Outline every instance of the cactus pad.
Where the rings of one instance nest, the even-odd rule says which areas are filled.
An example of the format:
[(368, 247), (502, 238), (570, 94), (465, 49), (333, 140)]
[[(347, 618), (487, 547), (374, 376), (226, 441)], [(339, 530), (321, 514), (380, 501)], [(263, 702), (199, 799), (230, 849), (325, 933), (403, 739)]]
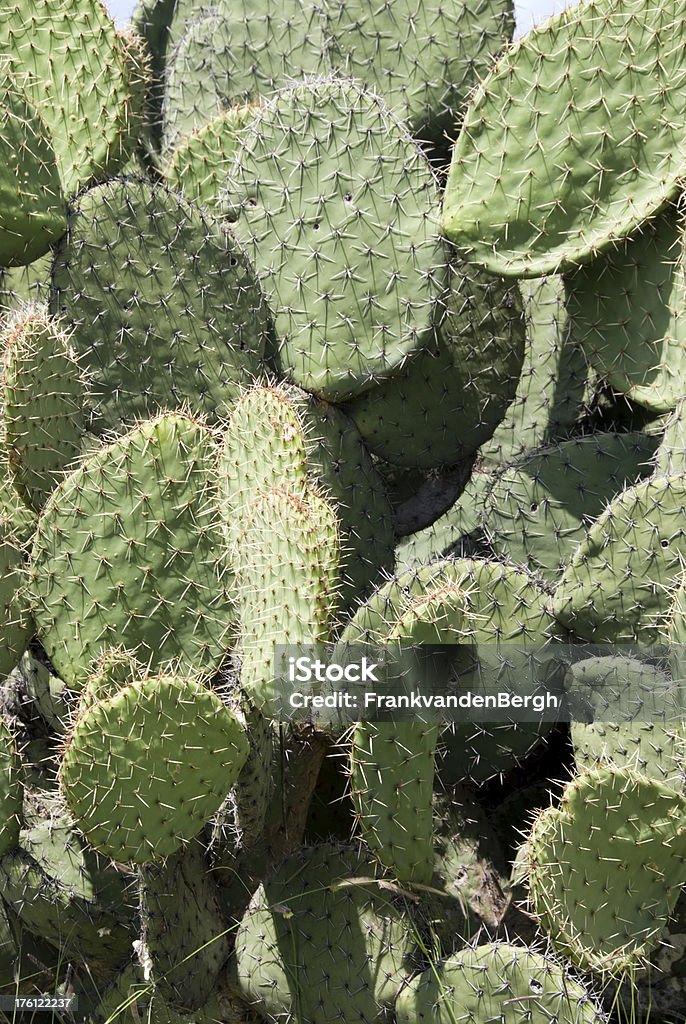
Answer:
[(452, 466), (470, 456), (489, 439), (515, 395), (524, 357), (525, 329), (518, 286), (479, 272), (478, 268), (454, 261), (450, 269), (449, 287), (438, 332), (438, 350), (422, 352), (385, 383), (373, 388), (345, 406), (371, 451), (393, 464), (421, 468)]
[(442, 290), (445, 257), (436, 232), (437, 186), (422, 154), (382, 102), (353, 82), (320, 78), (280, 92), (266, 102), (249, 126), (227, 181), (226, 210), (236, 212), (235, 235), (245, 243), (273, 311), (284, 374), (304, 388), (330, 400), (343, 400), (394, 374), (417, 349), (433, 344), (435, 304)]
[(650, 480), (626, 489), (613, 500), (589, 529), (587, 537), (579, 544), (556, 589), (551, 610), (560, 623), (579, 637), (597, 642), (656, 642), (670, 612), (671, 592), (676, 585), (686, 557), (686, 534), (684, 530), (684, 512), (686, 508), (686, 477), (667, 476)]
[[(383, 873), (370, 857), (357, 848), (325, 844), (304, 849), (290, 857), (260, 886), (236, 934), (236, 954), (238, 982), (243, 998), (258, 1005), (261, 1015), (271, 1022), (292, 1014), (299, 1024), (325, 1024), (344, 1015), (344, 1020), (376, 1021), (395, 999), (397, 988), (405, 973), (408, 959), (415, 949), (403, 910), (403, 903), (392, 889), (384, 888)], [(347, 956), (341, 957), (338, 949), (343, 941)]]
[(106, 173), (116, 173), (130, 156), (142, 118), (142, 82), (148, 70), (131, 59), (130, 43), (117, 31), (103, 4), (70, 0), (21, 0), (4, 4), (0, 34), (0, 51), (10, 56), (14, 70), (23, 76), (29, 97), (43, 116), (53, 136), (61, 178), (68, 195)]
[(484, 502), (483, 525), (497, 553), (540, 573), (549, 583), (555, 581), (594, 521), (603, 511), (607, 503), (628, 486), (649, 475), (652, 469), (651, 460), (657, 448), (658, 438), (638, 433), (629, 434), (599, 433), (540, 449), (503, 470), (495, 481)]
[(219, 806), (241, 770), (249, 749), (241, 725), (217, 695), (196, 680), (161, 676), (134, 681), (111, 696), (93, 704), (79, 716), (66, 743), (59, 774), (60, 784), (73, 818), (92, 846), (102, 853), (124, 863), (145, 863), (169, 854), (197, 834)]
[(675, 195), (686, 165), (681, 109), (686, 73), (682, 59), (684, 14), (677, 0), (668, 0), (657, 6), (649, 0), (593, 0), (567, 9), (521, 37), (476, 89), (453, 154), (443, 214), (446, 235), (493, 273), (537, 277), (584, 262), (629, 234)]
[(102, 448), (62, 482), (53, 493), (40, 519), (31, 554), (31, 585), (37, 626), (56, 671), (70, 684), (81, 689), (97, 657), (124, 637), (135, 656), (151, 671), (174, 660), (183, 671), (211, 671), (220, 664), (231, 641), (233, 603), (227, 592), (226, 567), (212, 533), (214, 492), (211, 483), (216, 449), (209, 430), (183, 417), (171, 414), (146, 422), (120, 440)]
[(463, 950), (418, 975), (402, 991), (396, 1005), (397, 1024), (486, 1024), (497, 1021), (501, 1024), (550, 1024), (604, 1024), (605, 1016), (580, 982), (569, 977), (565, 969), (538, 951), (504, 943), (487, 943)]
[(69, 229), (55, 257), (50, 312), (61, 319), (89, 381), (94, 431), (117, 429), (122, 421), (131, 424), (140, 418), (181, 408), (215, 419), (225, 415), (231, 403), (261, 369), (268, 328), (268, 315), (260, 290), (243, 253), (221, 228), (209, 224), (198, 209), (164, 187), (127, 179), (114, 179), (82, 193), (71, 208)]
[(643, 225), (640, 231), (618, 245), (617, 249), (596, 258), (567, 278), (567, 306), (572, 337), (583, 349), (590, 363), (617, 390), (639, 404), (657, 412), (670, 411), (686, 391), (686, 364), (682, 358), (686, 338), (686, 269), (683, 264), (683, 227), (679, 211), (671, 205), (663, 214)]
[(627, 768), (617, 769), (604, 767), (586, 772), (567, 785), (559, 808), (548, 808), (537, 818), (528, 841), (530, 895), (532, 907), (550, 933), (555, 949), (583, 969), (615, 973), (640, 964), (656, 943), (677, 902), (686, 861), (685, 798), (667, 786)]
[(68, 338), (57, 323), (49, 318), (42, 308), (33, 307), (9, 322), (2, 334), (5, 362), (2, 380), (2, 401), (5, 438), (13, 481), (20, 495), (33, 507), (40, 510), (50, 493), (65, 474), (67, 466), (80, 455), (82, 437), (85, 430), (83, 395), (86, 385)]
[(52, 140), (44, 122), (22, 89), (23, 78), (17, 79), (9, 73), (7, 63), (3, 60), (0, 64), (0, 169), (0, 264), (7, 267), (29, 264), (46, 253), (50, 245), (58, 240), (66, 229), (66, 208)]

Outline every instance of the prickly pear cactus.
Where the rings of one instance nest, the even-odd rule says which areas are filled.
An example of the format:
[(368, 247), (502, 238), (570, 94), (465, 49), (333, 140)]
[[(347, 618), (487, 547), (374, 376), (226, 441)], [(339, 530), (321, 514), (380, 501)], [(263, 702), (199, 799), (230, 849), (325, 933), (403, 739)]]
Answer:
[(505, 1024), (515, 1024), (524, 1019), (534, 1024), (547, 1024), (551, 1019), (563, 1024), (602, 1024), (606, 1019), (600, 1007), (580, 982), (570, 979), (558, 964), (538, 951), (504, 943), (486, 943), (460, 952), (419, 974), (400, 994), (396, 1006), (397, 1024), (417, 1024), (430, 1021), (446, 1024), (462, 1019), (481, 1024), (497, 1020)]
[(12, 73), (10, 64), (3, 60), (0, 64), (0, 95), (2, 102), (2, 142), (0, 150), (0, 263), (8, 267), (28, 264), (44, 254), (66, 229), (66, 207), (51, 134), (24, 89), (25, 79)]
[[(534, 278), (584, 262), (632, 232), (676, 195), (686, 159), (679, 108), (685, 73), (680, 54), (685, 15), (677, 3), (667, 0), (657, 6), (644, 0), (595, 0), (591, 3), (571, 7), (519, 38), (475, 91), (453, 153), (443, 212), (444, 231), (464, 252), (491, 272)], [(583, 142), (577, 128), (582, 105), (584, 121)], [(635, 53), (642, 52), (646, 64), (636, 65)]]
[[(348, 398), (395, 374), (415, 352), (434, 344), (436, 302), (443, 286), (445, 259), (437, 232), (438, 196), (436, 183), (422, 153), (380, 98), (351, 81), (323, 77), (279, 92), (264, 104), (245, 133), (228, 178), (224, 208), (235, 213), (234, 231), (252, 259), (274, 315), (282, 370), (292, 381), (332, 402)], [(299, 169), (297, 179), (290, 170), (294, 161)]]
[[(123, 638), (139, 660), (151, 671), (171, 662), (190, 672), (211, 671), (219, 666), (229, 645), (235, 611), (224, 554), (213, 542), (216, 501), (213, 488), (213, 469), (217, 451), (212, 435), (205, 426), (179, 415), (166, 415), (143, 423), (124, 437), (98, 450), (56, 488), (42, 513), (31, 552), (30, 585), (36, 626), (55, 668), (74, 688), (82, 688), (98, 656)], [(89, 541), (82, 542), (84, 527)]]
[[(603, 767), (582, 774), (566, 787), (560, 806), (541, 813), (527, 842), (531, 906), (550, 933), (555, 949), (585, 970), (616, 974), (642, 963), (654, 947), (678, 900), (686, 853), (686, 831), (683, 824), (686, 802), (680, 793), (629, 768), (614, 769)], [(615, 876), (619, 871), (624, 881), (618, 887)]]
[(145, 863), (170, 854), (196, 835), (218, 808), (239, 774), (249, 751), (242, 726), (218, 696), (197, 680), (161, 675), (137, 681), (92, 704), (79, 715), (67, 739), (59, 771), (60, 786), (76, 824), (97, 851), (123, 863)]

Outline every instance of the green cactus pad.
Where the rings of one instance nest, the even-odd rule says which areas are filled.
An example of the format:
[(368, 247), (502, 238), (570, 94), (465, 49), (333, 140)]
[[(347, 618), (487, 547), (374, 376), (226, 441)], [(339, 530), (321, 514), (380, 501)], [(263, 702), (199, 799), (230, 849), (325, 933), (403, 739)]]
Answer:
[(145, 670), (132, 653), (121, 646), (106, 649), (93, 664), (92, 671), (79, 696), (78, 705), (78, 713), (82, 713), (99, 701), (110, 698), (133, 681), (145, 677)]
[[(535, 577), (523, 569), (483, 559), (457, 558), (440, 560), (408, 570), (377, 590), (357, 611), (342, 633), (341, 640), (349, 644), (383, 644), (391, 626), (417, 598), (435, 588), (448, 585), (461, 588), (467, 597), (466, 634), (462, 643), (473, 645), (466, 662), (456, 663), (457, 683), (462, 689), (478, 692), (497, 678), (516, 686), (521, 685), (533, 668), (528, 651), (536, 651), (534, 679), (547, 680), (556, 663), (551, 649), (550, 660), (540, 651), (553, 621), (546, 609), (547, 595)], [(452, 785), (468, 780), (478, 786), (518, 765), (549, 729), (550, 722), (457, 723), (446, 728), (441, 734), (436, 757), (437, 772), (445, 784)]]
[(17, 78), (9, 73), (7, 61), (0, 62), (0, 140), (0, 265), (7, 267), (28, 265), (46, 253), (51, 245), (59, 239), (67, 228), (66, 207), (52, 139), (48, 129), (23, 89), (24, 77)]
[(7, 324), (0, 338), (4, 351), (1, 400), (3, 412), (3, 428), (13, 482), (19, 494), (33, 507), (40, 510), (50, 493), (65, 474), (67, 466), (80, 455), (82, 437), (85, 430), (83, 399), (86, 384), (66, 334), (40, 307), (28, 309)]
[(331, 401), (343, 400), (396, 373), (416, 350), (433, 345), (435, 306), (442, 290), (446, 257), (436, 233), (437, 186), (422, 153), (381, 101), (351, 81), (322, 78), (280, 92), (266, 102), (248, 128), (227, 181), (225, 210), (236, 213), (235, 235), (245, 243), (273, 311), (283, 372), (301, 386)]
[(71, 194), (105, 173), (116, 173), (125, 163), (133, 149), (142, 118), (141, 99), (141, 81), (147, 70), (132, 61), (128, 41), (117, 31), (103, 4), (73, 0), (18, 0), (4, 5), (0, 37), (0, 51), (10, 56), (13, 69), (23, 76), (28, 96), (38, 109), (52, 133), (60, 174), (66, 194)]
[(603, 767), (586, 772), (567, 785), (559, 808), (548, 808), (537, 818), (528, 842), (530, 895), (532, 907), (550, 934), (555, 949), (582, 969), (615, 973), (640, 964), (655, 945), (678, 900), (686, 861), (685, 798), (665, 785), (627, 768), (619, 769)]
[[(24, 561), (22, 549), (14, 531), (14, 520), (11, 514), (7, 517), (0, 515), (0, 677), (9, 674), (16, 666), (25, 650), (34, 631), (28, 608), (28, 600), (24, 586)], [(26, 524), (20, 519), (17, 526), (22, 527)]]
[(237, 515), (237, 523), (242, 524), (236, 578), (241, 630), (241, 685), (258, 711), (269, 717), (283, 689), (275, 655), (275, 645), (312, 644), (329, 641), (339, 600), (341, 549), (338, 523), (331, 504), (313, 490), (299, 493), (277, 488), (256, 496), (253, 505)]
[(541, 574), (547, 581), (554, 583), (593, 523), (611, 500), (628, 486), (649, 475), (659, 438), (642, 434), (601, 433), (567, 441), (538, 451), (506, 468), (496, 479), (484, 502), (483, 525), (496, 552)]
[(375, 6), (356, 0), (335, 0), (328, 5), (330, 34), (333, 38), (332, 57), (338, 57), (344, 71), (384, 98), (398, 116), (409, 123), (414, 136), (441, 145), (452, 134), (473, 87), (487, 72), (495, 54), (511, 40), (514, 29), (514, 9), (510, 0), (453, 0), (449, 3), (402, 0)]
[(679, 210), (671, 206), (658, 217), (648, 222), (633, 237), (618, 244), (617, 249), (598, 257), (567, 278), (567, 305), (572, 338), (582, 346), (590, 363), (615, 389), (646, 408), (659, 412), (671, 410), (686, 391), (686, 365), (683, 354), (686, 337), (686, 280), (683, 262), (683, 227)]
[(20, 847), (0, 860), (0, 875), (3, 885), (3, 898), (18, 916), (24, 927), (58, 947), (64, 956), (89, 957), (92, 962), (115, 967), (125, 961), (131, 950), (131, 933), (136, 917), (135, 897), (130, 888), (131, 878), (84, 845), (64, 814), (43, 821), (21, 832)]
[[(618, 767), (628, 766), (675, 789), (683, 788), (685, 780), (683, 762), (686, 751), (686, 725), (675, 718), (683, 709), (683, 701), (668, 677), (653, 665), (623, 656), (602, 656), (585, 659), (571, 666), (565, 678), (565, 688), (576, 706), (578, 701), (589, 707), (589, 721), (573, 719), (571, 723), (571, 736), (577, 769), (588, 769), (601, 762), (610, 763)], [(660, 724), (664, 713), (675, 719), (668, 725)], [(618, 721), (612, 722), (613, 707), (617, 713)]]
[(686, 399), (681, 399), (667, 420), (662, 438), (657, 450), (655, 462), (655, 476), (674, 475), (686, 472)]
[(323, 32), (325, 20), (321, 4), (295, 0), (264, 0), (258, 7), (247, 0), (216, 0), (208, 6), (180, 1), (177, 5), (172, 30), (178, 40), (168, 56), (163, 111), (164, 148), (168, 150), (175, 148), (183, 138), (215, 117), (222, 109), (259, 100), (298, 79), (328, 70)]
[(434, 756), (438, 734), (438, 726), (428, 724), (379, 722), (358, 724), (355, 729), (351, 750), (351, 785), (360, 834), (368, 847), (401, 883), (430, 884), (433, 873), (431, 800), (434, 780)]
[(4, 856), (18, 845), (23, 801), (23, 792), (20, 774), (21, 764), (13, 736), (4, 718), (0, 716), (0, 856)]
[(196, 1010), (215, 992), (221, 970), (229, 955), (229, 938), (232, 932), (219, 907), (214, 877), (210, 871), (202, 844), (196, 840), (187, 844), (160, 863), (151, 864), (140, 869), (142, 938), (151, 965), (156, 994), (173, 1004)]
[(250, 748), (248, 756), (235, 785), (233, 795), (233, 803), (235, 810), (235, 822), (240, 838), (241, 845), (245, 847), (259, 840), (260, 836), (273, 794), (274, 786), (274, 777), (272, 759), (275, 752), (275, 732), (273, 724), (260, 713), (245, 697), (242, 702), (241, 709), (246, 725), (246, 732)]
[(182, 191), (188, 199), (214, 211), (218, 206), (220, 194), (224, 188), (227, 172), (239, 149), (244, 129), (248, 126), (259, 108), (254, 105), (247, 104), (234, 106), (220, 113), (190, 135), (185, 137), (173, 153), (165, 173), (165, 180), (169, 188)]
[(146, 422), (115, 443), (102, 447), (57, 487), (43, 511), (32, 547), (30, 583), (37, 627), (54, 667), (65, 681), (80, 689), (86, 681), (96, 658), (124, 637), (131, 651), (150, 672), (175, 660), (181, 671), (210, 672), (219, 666), (232, 639), (233, 600), (227, 590), (226, 567), (213, 529), (216, 499), (212, 483), (216, 450), (210, 431), (189, 419), (172, 414)]
[(478, 530), (482, 521), (484, 500), (494, 481), (494, 476), (490, 473), (475, 471), (460, 496), (450, 509), (429, 526), (402, 539), (396, 547), (396, 573), (401, 573), (439, 559), (462, 556), (469, 535)]
[(564, 278), (551, 275), (540, 279), (519, 282), (519, 288), (523, 299), (527, 341), (522, 369), (515, 397), (492, 437), (480, 450), (479, 457), (487, 464), (505, 465), (527, 452), (552, 441), (564, 439), (582, 414), (588, 386), (589, 371), (582, 348), (570, 335)]
[[(434, 760), (439, 727), (421, 722), (361, 722), (355, 726), (350, 753), (350, 764), (352, 795), (361, 835), (372, 852), (403, 883), (430, 884), (433, 872), (432, 796), (434, 781)], [(458, 644), (465, 640), (468, 629), (465, 623), (467, 599), (462, 587), (443, 584), (412, 600), (390, 627), (384, 640), (402, 663), (411, 661), (410, 653), (398, 649), (405, 645), (424, 644)]]
[(424, 351), (388, 381), (373, 388), (345, 406), (369, 448), (386, 461), (399, 465), (421, 468), (452, 466), (473, 454), (491, 436), (514, 397), (524, 358), (525, 328), (518, 286), (480, 272), (467, 264), (454, 262), (451, 267), (449, 287), (438, 335), (438, 352)]
[(389, 1010), (415, 950), (410, 923), (403, 912), (403, 903), (394, 887), (384, 887), (383, 874), (371, 858), (356, 847), (324, 844), (304, 849), (287, 858), (259, 888), (236, 934), (237, 981), (243, 998), (257, 1006), (261, 1015), (268, 1021), (283, 1020), (286, 1016), (299, 1024), (329, 1024), (333, 1020), (369, 1022), (383, 1019), (384, 1009)]
[(686, 533), (683, 528), (686, 506), (686, 478), (676, 475), (656, 478), (626, 489), (613, 500), (590, 528), (586, 538), (578, 546), (556, 588), (551, 610), (560, 623), (579, 637), (597, 642), (629, 642), (637, 640), (649, 644), (656, 642), (670, 612), (671, 592), (676, 585), (686, 557)]
[(67, 728), (72, 704), (65, 683), (50, 671), (51, 670), (28, 650), (23, 656), (9, 679), (16, 679), (23, 693), (27, 694), (38, 714), (56, 735), (63, 735)]
[(500, 1024), (569, 1024), (604, 1024), (606, 1017), (580, 982), (570, 978), (564, 967), (537, 951), (525, 947), (498, 943), (487, 943), (463, 950), (431, 967), (413, 979), (402, 991), (396, 1003), (397, 1024), (488, 1024), (496, 1021)]
[[(382, 571), (392, 566), (394, 539), (391, 508), (382, 483), (352, 422), (334, 406), (321, 402), (292, 386), (257, 386), (246, 391), (233, 408), (225, 431), (219, 466), (219, 483), (222, 502), (222, 516), (228, 541), (234, 550), (238, 541), (237, 532), (251, 515), (256, 494), (280, 487), (302, 494), (314, 485), (330, 501), (339, 521), (341, 546), (340, 567), (342, 598), (347, 604), (367, 593)], [(242, 561), (239, 550), (233, 558), (238, 562)]]
[(60, 785), (76, 824), (97, 851), (120, 862), (142, 864), (168, 855), (197, 834), (219, 806), (236, 779), (247, 756), (248, 746), (242, 727), (220, 698), (197, 680), (162, 675), (134, 681), (111, 696), (93, 704), (79, 716), (66, 743), (59, 771)]
[[(44, 255), (24, 266), (2, 269), (2, 288), (3, 292), (0, 309), (9, 312), (24, 311), (27, 306), (34, 306), (38, 304), (48, 304), (50, 291), (50, 276), (52, 267), (53, 253), (51, 248)], [(65, 205), (65, 217), (63, 229), (60, 233), (60, 238), (67, 228), (66, 211)]]
[(150, 63), (149, 87), (146, 99), (146, 115), (143, 130), (143, 141), (150, 155), (158, 152), (161, 145), (162, 117), (161, 113), (164, 93), (164, 77), (168, 50), (171, 42), (170, 29), (175, 9), (179, 0), (138, 0), (132, 13), (130, 23), (137, 34), (145, 41)]
[(647, 0), (594, 0), (569, 8), (521, 37), (476, 89), (454, 150), (443, 212), (444, 229), (448, 237), (488, 270), (515, 276), (539, 277), (586, 261), (630, 233), (674, 196), (686, 165), (681, 111), (686, 78), (681, 51), (685, 16), (676, 0), (657, 5)]
[(84, 370), (89, 376), (94, 431), (110, 430), (160, 412), (181, 409), (213, 419), (223, 417), (240, 392), (261, 369), (268, 330), (268, 314), (259, 288), (244, 254), (221, 228), (208, 224), (201, 212), (170, 190), (141, 181), (112, 179), (79, 195), (71, 209), (69, 230), (55, 255), (50, 312), (61, 319)]

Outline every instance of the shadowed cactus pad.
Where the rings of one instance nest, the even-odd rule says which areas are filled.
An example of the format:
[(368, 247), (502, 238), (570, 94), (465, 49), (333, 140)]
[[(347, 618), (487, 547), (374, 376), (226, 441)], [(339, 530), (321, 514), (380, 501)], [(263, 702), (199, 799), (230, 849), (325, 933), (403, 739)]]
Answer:
[(332, 57), (337, 56), (345, 72), (382, 96), (398, 116), (409, 123), (413, 132), (419, 139), (441, 145), (453, 131), (473, 87), (487, 71), (494, 56), (511, 39), (514, 28), (514, 10), (509, 0), (398, 0), (376, 5), (354, 0), (335, 0), (328, 5), (329, 33), (333, 38)]
[(70, 340), (91, 383), (89, 397), (95, 431), (118, 429), (120, 423), (180, 408), (215, 419), (221, 417), (261, 368), (268, 329), (268, 315), (260, 289), (244, 254), (218, 225), (211, 225), (197, 208), (166, 188), (135, 180), (114, 179), (80, 194), (70, 211), (69, 229), (54, 260), (50, 309), (70, 332)]
[(124, 636), (127, 645), (142, 664), (152, 669), (176, 660), (183, 671), (211, 671), (220, 664), (231, 641), (232, 601), (229, 595), (221, 546), (217, 545), (212, 481), (216, 451), (213, 437), (205, 427), (175, 414), (146, 422), (120, 440), (103, 447), (60, 484), (45, 507), (36, 533), (31, 558), (31, 585), (37, 626), (56, 671), (70, 684), (81, 689), (95, 660)]
[(496, 479), (484, 502), (482, 523), (497, 553), (540, 573), (549, 582), (554, 583), (593, 523), (608, 503), (627, 486), (651, 474), (651, 462), (660, 439), (643, 434), (598, 433), (539, 449), (504, 469)]
[(430, 968), (415, 978), (402, 991), (396, 1005), (397, 1024), (496, 1024), (553, 1024), (603, 1024), (607, 1019), (581, 983), (569, 977), (565, 969), (541, 953), (524, 947), (499, 943), (490, 943), (465, 949)]
[(142, 119), (142, 83), (148, 70), (132, 59), (130, 43), (117, 31), (103, 4), (81, 0), (21, 0), (4, 4), (0, 34), (0, 52), (10, 55), (14, 72), (24, 75), (28, 95), (40, 111), (53, 135), (61, 177), (67, 194), (73, 193), (97, 177), (119, 170), (132, 152)]
[(684, 12), (677, 0), (668, 0), (656, 6), (651, 0), (596, 0), (571, 7), (526, 34), (510, 49), (475, 91), (453, 154), (443, 213), (445, 233), (477, 262), (496, 273), (536, 277), (585, 261), (631, 232), (675, 195), (686, 166), (682, 101), (686, 78), (683, 56)]
[(686, 864), (686, 799), (674, 790), (631, 769), (596, 768), (583, 774), (567, 785), (560, 806), (542, 811), (527, 842), (531, 906), (551, 935), (556, 950), (583, 969), (616, 973), (641, 963), (655, 945), (676, 904)]
[(66, 207), (52, 140), (46, 125), (22, 89), (23, 78), (18, 79), (9, 73), (7, 61), (0, 62), (0, 264), (7, 267), (29, 264), (44, 254), (52, 243), (56, 242), (66, 229)]
[(657, 412), (670, 411), (686, 391), (686, 365), (683, 354), (686, 337), (686, 271), (684, 267), (682, 215), (671, 205), (662, 215), (647, 223), (631, 238), (619, 243), (617, 249), (598, 257), (567, 278), (567, 305), (572, 338), (583, 347), (590, 364), (615, 388), (637, 403)]
[[(381, 1021), (395, 998), (399, 984), (406, 973), (415, 947), (404, 904), (394, 887), (384, 886), (384, 875), (369, 856), (357, 848), (324, 844), (301, 850), (290, 857), (259, 888), (236, 934), (236, 955), (238, 982), (243, 998), (258, 1005), (261, 1015), (270, 1023), (288, 1016), (299, 1024), (327, 1024), (342, 1017), (348, 1021)], [(342, 943), (347, 955), (339, 955)]]
[(62, 950), (62, 956), (79, 957), (86, 955), (97, 964), (123, 964), (130, 952), (131, 944), (130, 931), (135, 919), (135, 898), (130, 886), (132, 879), (86, 846), (65, 814), (54, 815), (22, 831), (19, 847), (0, 861), (0, 877), (3, 888), (3, 898), (19, 917), (26, 928)]
[(21, 496), (33, 507), (39, 510), (53, 489), (64, 476), (67, 466), (79, 457), (85, 426), (83, 400), (86, 383), (66, 334), (57, 322), (49, 318), (42, 307), (33, 307), (9, 322), (0, 339), (4, 349), (4, 365), (1, 388), (5, 440), (13, 482)]
[(655, 643), (670, 611), (671, 593), (676, 586), (686, 557), (685, 511), (686, 507), (686, 478), (676, 475), (655, 478), (624, 490), (606, 508), (592, 526), (574, 553), (556, 589), (551, 607), (555, 617), (578, 637), (599, 642), (625, 642), (637, 639), (646, 643)]
[[(13, 527), (13, 511), (9, 502), (6, 510), (9, 514), (6, 520), (4, 514), (0, 520), (0, 675), (6, 675), (14, 669), (25, 650), (33, 632), (33, 625), (30, 618), (23, 577), (24, 565), (23, 553)], [(24, 532), (28, 525), (28, 515), (26, 522), (21, 511), (18, 525)]]
[(480, 457), (484, 462), (503, 465), (543, 444), (566, 437), (582, 414), (587, 391), (589, 372), (581, 346), (570, 337), (564, 279), (556, 274), (539, 279), (519, 281), (519, 288), (523, 301), (527, 340), (521, 373), (514, 399), (490, 440), (480, 450)]
[(243, 142), (227, 180), (226, 211), (236, 213), (235, 234), (246, 245), (273, 312), (284, 374), (301, 386), (329, 400), (342, 400), (395, 373), (415, 351), (433, 343), (435, 304), (441, 293), (445, 256), (436, 234), (437, 192), (435, 180), (420, 150), (380, 100), (348, 80), (317, 79), (276, 94), (265, 104), (244, 134)]
[(525, 329), (521, 298), (516, 284), (483, 273), (468, 264), (454, 261), (450, 267), (449, 284), (439, 329), (437, 351), (423, 351), (385, 383), (373, 388), (345, 406), (371, 451), (395, 465), (428, 468), (454, 465), (473, 454), (492, 434), (514, 396), (521, 371), (525, 345)]
[(217, 809), (238, 776), (249, 750), (242, 726), (217, 695), (193, 679), (160, 676), (134, 682), (86, 709), (78, 718), (66, 743), (59, 774), (60, 785), (76, 824), (96, 850), (120, 862), (144, 863), (170, 854), (197, 833)]
[(4, 718), (0, 717), (0, 857), (16, 846), (19, 839), (22, 805), (22, 788), (20, 774), (21, 764), (13, 736)]

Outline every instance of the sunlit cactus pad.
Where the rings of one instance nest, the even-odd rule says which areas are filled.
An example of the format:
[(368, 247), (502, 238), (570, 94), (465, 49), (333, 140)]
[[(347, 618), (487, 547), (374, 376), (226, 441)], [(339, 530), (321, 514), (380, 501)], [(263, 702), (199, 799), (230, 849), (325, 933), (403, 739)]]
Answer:
[(596, 0), (573, 6), (521, 37), (476, 89), (453, 154), (444, 207), (445, 234), (477, 262), (493, 272), (533, 278), (584, 262), (629, 234), (676, 195), (686, 165), (682, 105), (686, 74), (683, 62), (684, 13), (677, 0), (666, 0), (658, 5), (648, 0)]
[(344, 399), (395, 373), (415, 351), (432, 344), (436, 305), (443, 283), (443, 255), (437, 233), (438, 197), (436, 182), (420, 150), (383, 102), (351, 81), (322, 78), (278, 92), (266, 102), (247, 130), (227, 180), (226, 211), (236, 213), (235, 234), (246, 245), (273, 312), (283, 372), (302, 387), (331, 400)]
[(168, 855), (196, 834), (217, 809), (235, 781), (246, 758), (248, 746), (241, 724), (218, 696), (197, 680), (162, 675), (136, 681), (89, 707), (78, 718), (68, 738), (60, 768), (60, 786), (76, 823), (94, 849), (123, 863), (143, 863)]
[(176, 414), (147, 421), (118, 441), (103, 447), (58, 486), (43, 512), (33, 544), (31, 559), (31, 590), (37, 627), (57, 671), (71, 684), (81, 689), (99, 655), (125, 637), (127, 645), (144, 666), (153, 669), (172, 661), (190, 671), (211, 671), (219, 666), (231, 642), (233, 607), (222, 549), (214, 543), (213, 474), (215, 446), (211, 433), (204, 426)]

